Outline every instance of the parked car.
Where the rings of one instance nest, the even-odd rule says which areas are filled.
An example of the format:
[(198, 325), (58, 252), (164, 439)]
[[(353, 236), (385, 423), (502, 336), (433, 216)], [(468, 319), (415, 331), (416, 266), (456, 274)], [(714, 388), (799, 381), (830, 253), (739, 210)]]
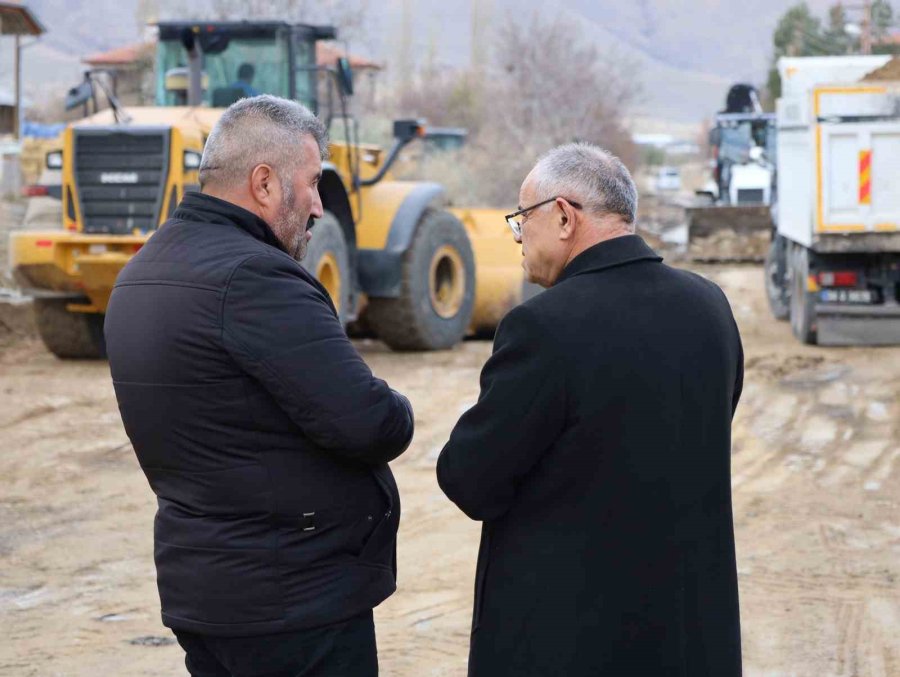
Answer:
[(663, 166), (658, 169), (655, 181), (656, 190), (660, 192), (671, 191), (677, 191), (681, 189), (681, 182), (679, 169), (677, 167)]

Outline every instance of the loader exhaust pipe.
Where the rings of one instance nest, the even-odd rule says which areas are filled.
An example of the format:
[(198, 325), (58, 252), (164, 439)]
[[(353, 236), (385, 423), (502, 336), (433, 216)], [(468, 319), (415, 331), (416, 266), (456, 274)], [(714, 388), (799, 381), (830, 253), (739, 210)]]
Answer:
[(187, 106), (198, 106), (202, 105), (202, 81), (203, 51), (199, 40), (196, 33), (198, 29), (185, 28), (182, 32), (181, 41), (188, 55), (189, 79), (187, 97)]
[(356, 188), (374, 185), (380, 181), (390, 169), (398, 157), (401, 150), (414, 139), (426, 136), (426, 130), (424, 122), (419, 120), (394, 120), (394, 141), (389, 151), (384, 163), (375, 176), (368, 179), (357, 179)]

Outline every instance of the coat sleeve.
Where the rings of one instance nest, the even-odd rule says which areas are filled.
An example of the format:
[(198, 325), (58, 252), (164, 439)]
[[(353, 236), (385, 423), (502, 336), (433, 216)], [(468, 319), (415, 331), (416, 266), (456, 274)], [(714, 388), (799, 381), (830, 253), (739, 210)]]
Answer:
[(413, 414), (408, 400), (375, 377), (350, 342), (323, 291), (308, 280), (294, 262), (281, 257), (259, 255), (246, 261), (233, 272), (223, 301), (222, 336), (225, 347), (238, 365), (262, 384), (286, 413), (315, 444), (324, 450), (375, 466), (393, 460), (409, 447), (413, 432)]
[(493, 353), (482, 371), (479, 401), (461, 417), (439, 457), (437, 467), (438, 481), (444, 493), (474, 520), (493, 520), (504, 514), (513, 503), (519, 482), (535, 467), (542, 455), (558, 437), (564, 427), (565, 405), (564, 373), (556, 357), (556, 348), (551, 337), (544, 334), (528, 308), (520, 305), (509, 313), (498, 328)]
[(735, 325), (735, 329), (737, 336), (738, 351), (737, 370), (733, 392), (732, 405), (732, 419), (735, 413), (742, 393), (744, 377), (744, 355), (742, 343), (739, 332)]

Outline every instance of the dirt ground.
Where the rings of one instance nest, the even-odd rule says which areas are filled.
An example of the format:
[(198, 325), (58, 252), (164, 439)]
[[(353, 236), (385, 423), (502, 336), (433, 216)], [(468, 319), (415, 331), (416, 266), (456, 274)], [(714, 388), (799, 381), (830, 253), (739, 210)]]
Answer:
[[(746, 354), (746, 387), (734, 426), (733, 473), (745, 675), (895, 677), (900, 669), (900, 349), (826, 349), (803, 347), (793, 340), (787, 325), (771, 319), (765, 305), (759, 268), (747, 265), (698, 268), (726, 289), (742, 329)], [(155, 504), (121, 426), (106, 363), (59, 362), (34, 339), (18, 339), (0, 349), (0, 674), (11, 676), (184, 675), (182, 653), (160, 621), (152, 558), (151, 526)], [(359, 348), (376, 373), (410, 396), (418, 417), (414, 444), (393, 466), (403, 498), (403, 518), (399, 540), (399, 591), (376, 611), (381, 669), (385, 676), (464, 675), (479, 525), (468, 520), (441, 495), (434, 474), (436, 457), (458, 415), (477, 398), (479, 370), (490, 352), (489, 342), (468, 342), (449, 352), (417, 355), (392, 354), (376, 342), (361, 342)]]

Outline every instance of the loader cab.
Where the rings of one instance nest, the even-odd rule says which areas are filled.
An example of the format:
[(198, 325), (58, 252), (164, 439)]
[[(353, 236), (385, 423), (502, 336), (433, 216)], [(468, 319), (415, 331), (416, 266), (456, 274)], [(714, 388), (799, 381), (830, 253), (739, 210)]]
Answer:
[(719, 120), (717, 126), (711, 135), (711, 143), (718, 148), (718, 157), (733, 163), (747, 162), (750, 158), (750, 150), (756, 147), (762, 149), (767, 159), (774, 162), (774, 155), (776, 151), (774, 119), (765, 118), (756, 119)]
[[(736, 169), (750, 167), (755, 171), (758, 166), (765, 166), (771, 177), (771, 188), (774, 189), (774, 170), (777, 152), (775, 115), (768, 113), (721, 113), (716, 116), (716, 126), (711, 130), (709, 139), (715, 165), (714, 178), (720, 198), (728, 199), (733, 191), (732, 180)], [(754, 200), (762, 200), (757, 191), (753, 191)]]
[(336, 33), (334, 27), (274, 22), (162, 22), (158, 24), (159, 38), (156, 60), (156, 103), (161, 106), (187, 105), (192, 51), (196, 53), (202, 73), (202, 106), (225, 108), (241, 98), (262, 94), (270, 94), (299, 101), (318, 113), (317, 87), (316, 40), (335, 38)]

